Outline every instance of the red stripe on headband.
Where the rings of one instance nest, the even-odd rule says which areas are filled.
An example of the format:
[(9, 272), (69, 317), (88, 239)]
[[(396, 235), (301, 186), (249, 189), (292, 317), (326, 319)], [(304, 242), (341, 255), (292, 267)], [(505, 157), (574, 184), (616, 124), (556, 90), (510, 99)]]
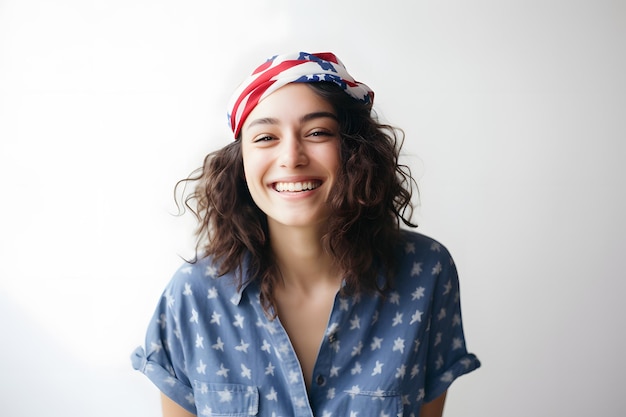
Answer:
[[(245, 120), (251, 111), (258, 103), (258, 101), (262, 95), (274, 82), (269, 82), (274, 77), (289, 69), (310, 61), (304, 61), (288, 60), (280, 63), (274, 67), (268, 69), (264, 72), (242, 91), (239, 97), (233, 107), (233, 111), (231, 117), (231, 127), (234, 132), (236, 128), (236, 119)], [(232, 117), (237, 114), (242, 101), (250, 94), (240, 118)], [(269, 60), (266, 64), (271, 64), (274, 62)], [(265, 64), (261, 67), (268, 67), (270, 66)]]

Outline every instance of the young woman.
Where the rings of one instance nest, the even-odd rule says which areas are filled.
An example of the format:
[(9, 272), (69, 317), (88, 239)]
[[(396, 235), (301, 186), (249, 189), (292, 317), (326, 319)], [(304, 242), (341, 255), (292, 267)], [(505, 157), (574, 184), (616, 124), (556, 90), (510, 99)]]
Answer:
[(466, 350), (462, 326), (457, 273), (450, 254), (439, 242), (409, 230), (413, 181), (408, 168), (398, 164), (401, 140), (396, 129), (378, 122), (372, 113), (373, 91), (350, 76), (341, 62), (331, 53), (308, 54), (304, 52), (273, 57), (256, 69), (234, 94), (228, 113), (235, 141), (206, 157), (202, 169), (180, 184), (195, 183), (194, 191), (184, 202), (198, 218), (198, 259), (182, 266), (166, 288), (147, 332), (145, 348), (136, 349), (132, 363), (162, 390), (164, 416), (376, 416), (441, 416), (447, 388), (456, 378), (481, 366), (477, 358)]

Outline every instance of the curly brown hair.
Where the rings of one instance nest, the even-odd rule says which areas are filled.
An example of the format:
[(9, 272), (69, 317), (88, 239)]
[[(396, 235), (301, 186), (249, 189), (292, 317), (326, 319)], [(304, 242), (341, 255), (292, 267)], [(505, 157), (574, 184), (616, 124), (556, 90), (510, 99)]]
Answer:
[[(319, 82), (306, 85), (333, 105), (338, 117), (341, 137), (340, 159), (342, 163), (327, 201), (331, 214), (321, 244), (332, 256), (342, 272), (345, 284), (342, 292), (381, 292), (392, 286), (396, 260), (396, 250), (400, 235), (401, 222), (410, 227), (417, 227), (410, 220), (413, 213), (412, 195), (416, 185), (408, 166), (399, 163), (399, 156), (404, 138), (403, 131), (378, 121), (370, 106), (353, 99), (333, 83)], [(190, 183), (195, 186), (190, 194), (181, 193), (181, 213), (186, 208), (193, 212), (198, 222), (196, 233), (196, 257), (211, 256), (219, 266), (219, 275), (235, 272), (238, 287), (245, 285), (244, 276), (259, 283), (262, 305), (266, 312), (275, 311), (274, 287), (280, 278), (280, 273), (270, 248), (268, 228), (266, 216), (255, 204), (248, 190), (244, 176), (241, 141), (237, 140), (205, 157), (203, 166), (176, 184), (176, 190)], [(379, 281), (381, 267), (386, 279)], [(242, 271), (247, 257), (247, 274)]]

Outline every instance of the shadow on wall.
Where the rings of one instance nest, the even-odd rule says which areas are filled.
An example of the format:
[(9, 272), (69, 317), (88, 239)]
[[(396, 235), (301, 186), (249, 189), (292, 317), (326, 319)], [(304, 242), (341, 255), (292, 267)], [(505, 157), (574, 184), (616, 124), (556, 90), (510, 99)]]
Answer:
[(123, 370), (104, 370), (98, 366), (99, 357), (93, 357), (93, 363), (86, 363), (73, 357), (58, 344), (52, 328), (44, 328), (36, 322), (4, 293), (0, 293), (0, 333), (2, 340), (0, 347), (0, 388), (2, 392), (0, 396), (0, 416), (24, 417), (38, 415), (71, 417), (76, 416), (142, 416), (155, 415), (158, 410), (158, 397), (140, 374), (135, 375), (128, 358), (121, 358), (125, 366)]

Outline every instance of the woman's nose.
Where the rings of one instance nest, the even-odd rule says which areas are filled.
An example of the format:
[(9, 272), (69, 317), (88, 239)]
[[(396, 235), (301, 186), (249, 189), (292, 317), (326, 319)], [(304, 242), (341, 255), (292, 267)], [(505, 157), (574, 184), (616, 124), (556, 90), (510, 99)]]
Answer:
[(280, 167), (293, 168), (305, 165), (309, 162), (306, 153), (306, 149), (301, 140), (294, 135), (282, 138), (280, 150)]

